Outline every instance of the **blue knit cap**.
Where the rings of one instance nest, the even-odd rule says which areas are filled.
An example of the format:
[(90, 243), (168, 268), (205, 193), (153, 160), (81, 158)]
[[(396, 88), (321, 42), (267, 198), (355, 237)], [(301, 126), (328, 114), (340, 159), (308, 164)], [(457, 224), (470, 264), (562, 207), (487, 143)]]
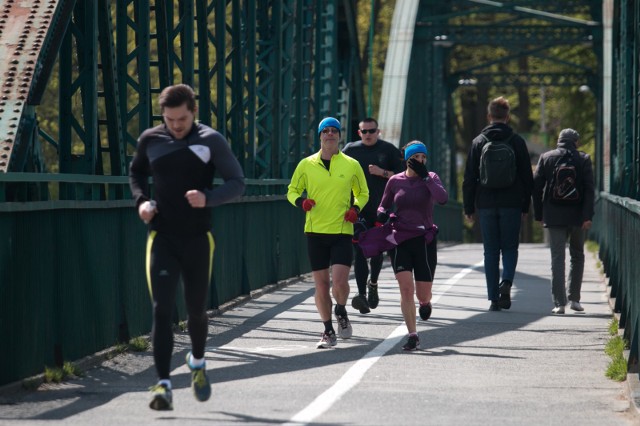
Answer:
[(319, 123), (318, 130), (318, 134), (320, 134), (324, 128), (329, 127), (333, 127), (337, 128), (340, 133), (341, 129), (341, 125), (339, 121), (335, 118), (331, 117), (326, 117)]
[(425, 145), (421, 143), (416, 143), (405, 148), (404, 156), (405, 160), (406, 161), (415, 154), (420, 153), (427, 155), (427, 149)]

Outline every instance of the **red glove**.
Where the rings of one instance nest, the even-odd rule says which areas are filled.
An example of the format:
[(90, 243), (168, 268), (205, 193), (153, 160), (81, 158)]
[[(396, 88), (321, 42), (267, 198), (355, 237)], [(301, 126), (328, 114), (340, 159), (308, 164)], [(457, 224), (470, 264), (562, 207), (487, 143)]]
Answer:
[(315, 205), (316, 204), (314, 200), (310, 199), (304, 199), (301, 206), (302, 206), (303, 211), (307, 212), (311, 210)]
[(353, 207), (352, 207), (345, 213), (344, 220), (351, 223), (355, 223), (358, 219), (358, 213), (355, 206)]

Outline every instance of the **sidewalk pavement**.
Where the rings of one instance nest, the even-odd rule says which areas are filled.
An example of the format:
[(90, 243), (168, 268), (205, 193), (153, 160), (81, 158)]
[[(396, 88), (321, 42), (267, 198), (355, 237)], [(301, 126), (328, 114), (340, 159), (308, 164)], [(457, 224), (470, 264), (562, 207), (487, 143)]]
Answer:
[[(0, 423), (4, 425), (61, 424), (155, 424), (159, 419), (180, 425), (246, 423), (257, 424), (354, 424), (371, 425), (404, 424), (484, 425), (490, 423), (525, 425), (577, 423), (583, 425), (640, 425), (634, 402), (638, 400), (637, 376), (619, 384), (604, 377), (609, 358), (603, 353), (612, 316), (606, 293), (606, 285), (595, 256), (588, 252), (581, 300), (586, 312), (551, 316), (550, 255), (546, 245), (522, 244), (512, 295), (512, 309), (489, 313), (482, 264), (482, 247), (478, 243), (441, 247), (433, 294), (434, 313), (429, 321), (418, 321), (422, 351), (407, 353), (400, 350), (406, 332), (401, 317), (397, 285), (387, 262), (379, 278), (381, 304), (367, 316), (347, 307), (354, 329), (354, 338), (340, 341), (335, 349), (315, 350), (321, 327), (314, 304), (312, 280), (310, 274), (277, 284), (226, 305), (212, 315), (206, 356), (214, 393), (209, 404), (195, 403), (189, 389), (189, 374), (183, 362), (189, 347), (186, 333), (177, 333), (173, 359), (174, 411), (167, 413), (148, 410), (148, 387), (156, 381), (151, 352), (115, 354), (109, 350), (83, 360), (84, 376), (59, 385), (43, 385), (38, 391), (23, 391), (18, 384), (0, 388)], [(351, 279), (352, 297), (357, 287)]]

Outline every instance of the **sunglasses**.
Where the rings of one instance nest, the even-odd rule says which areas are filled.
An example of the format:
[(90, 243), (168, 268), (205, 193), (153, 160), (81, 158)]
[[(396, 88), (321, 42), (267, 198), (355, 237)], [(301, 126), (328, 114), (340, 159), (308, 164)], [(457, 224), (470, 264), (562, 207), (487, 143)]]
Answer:
[(324, 134), (335, 133), (339, 133), (339, 130), (335, 128), (326, 128), (322, 130), (323, 135)]
[(362, 134), (366, 134), (368, 133), (373, 134), (377, 132), (379, 130), (376, 128), (372, 129), (360, 129), (360, 131)]

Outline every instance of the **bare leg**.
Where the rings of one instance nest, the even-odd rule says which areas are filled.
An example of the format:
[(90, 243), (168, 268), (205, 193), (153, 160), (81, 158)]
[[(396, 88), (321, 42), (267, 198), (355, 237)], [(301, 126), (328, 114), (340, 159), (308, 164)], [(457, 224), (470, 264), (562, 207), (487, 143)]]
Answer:
[(350, 288), (348, 281), (348, 278), (350, 270), (350, 266), (338, 264), (334, 264), (336, 265), (332, 265), (332, 277), (333, 281), (332, 292), (334, 298), (336, 302), (341, 305), (346, 305), (349, 296)]
[(396, 278), (398, 282), (401, 296), (401, 309), (405, 323), (409, 333), (416, 333), (416, 308), (414, 296), (415, 288), (413, 278), (413, 273), (410, 271), (404, 271), (396, 274)]
[(324, 322), (331, 320), (332, 299), (329, 291), (330, 287), (330, 283), (329, 268), (312, 272), (315, 283), (315, 303), (321, 319)]

